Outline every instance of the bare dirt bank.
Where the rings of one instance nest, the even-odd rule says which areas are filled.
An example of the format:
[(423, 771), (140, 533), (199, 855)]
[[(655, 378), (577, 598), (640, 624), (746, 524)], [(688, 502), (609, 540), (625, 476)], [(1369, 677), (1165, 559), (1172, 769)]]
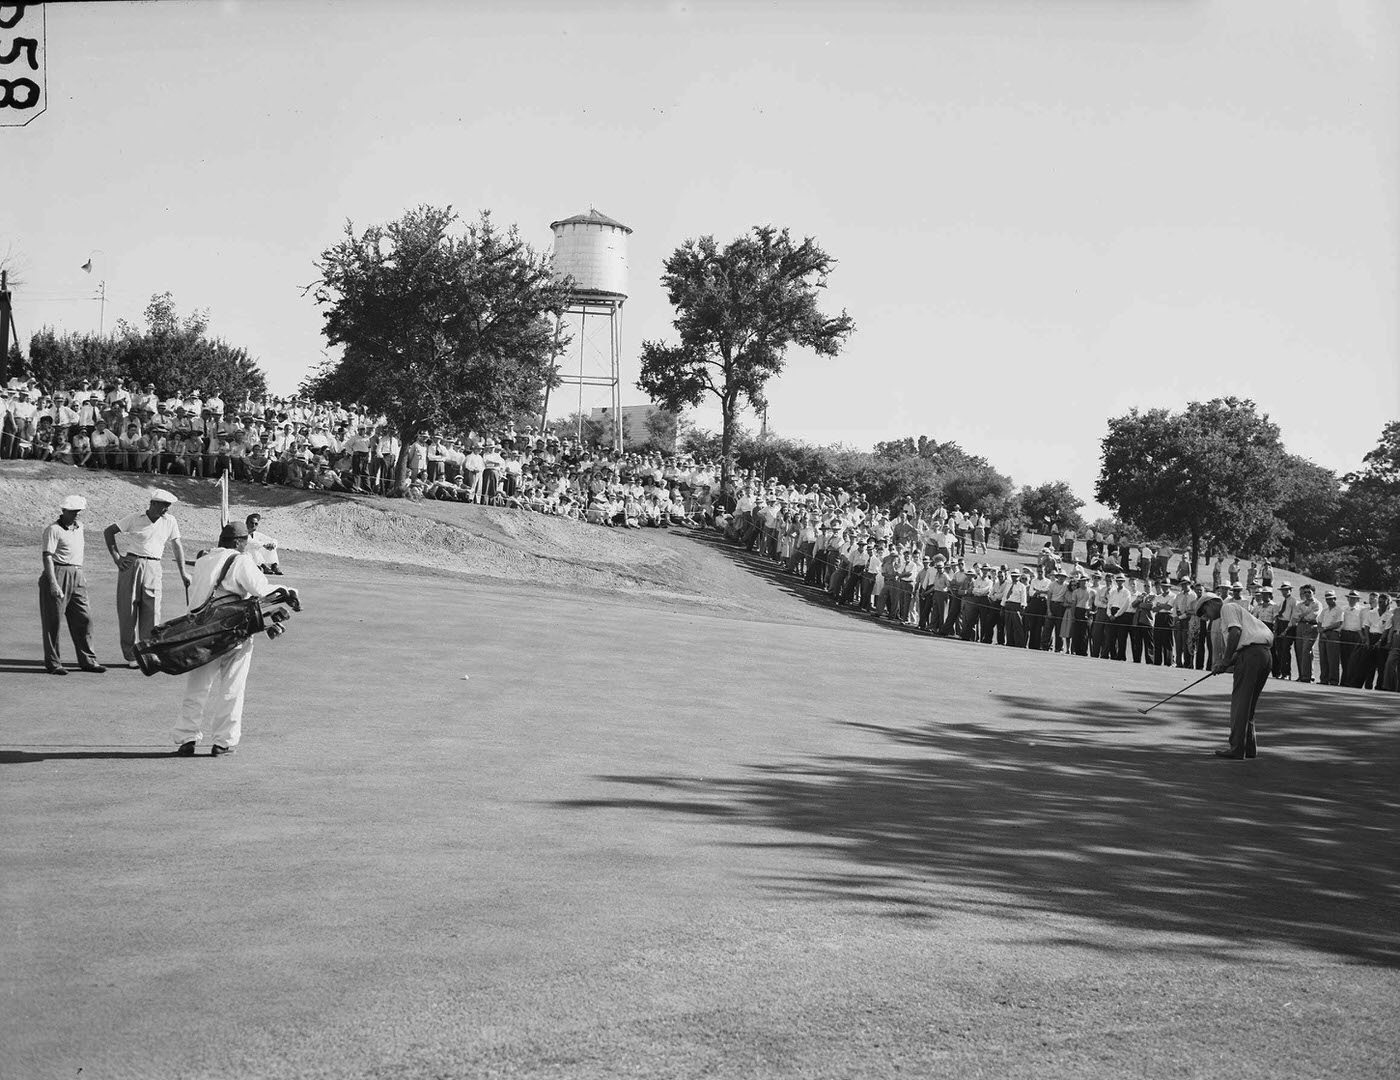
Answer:
[[(724, 607), (741, 606), (733, 565), (703, 545), (677, 541), (663, 533), (613, 530), (528, 512), (445, 503), (351, 497), (283, 488), (233, 484), (230, 494), (230, 514), (238, 519), (255, 510), (264, 516), (263, 526), (283, 550), (408, 565), (571, 590), (600, 590), (679, 599)], [(151, 489), (164, 486), (180, 499), (176, 512), (188, 555), (215, 542), (219, 528), (219, 488), (213, 481), (84, 470), (36, 462), (0, 462), (0, 545), (34, 545), (42, 528), (56, 517), (59, 503), (68, 494), (82, 494), (89, 502), (84, 518), (91, 545), (101, 543), (100, 532), (109, 522), (145, 507)]]

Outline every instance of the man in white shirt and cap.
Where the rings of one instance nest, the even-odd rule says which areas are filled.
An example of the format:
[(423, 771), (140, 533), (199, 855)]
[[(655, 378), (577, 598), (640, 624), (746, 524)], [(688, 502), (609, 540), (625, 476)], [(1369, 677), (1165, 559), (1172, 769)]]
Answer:
[[(253, 652), (252, 636), (230, 651), (189, 672), (180, 711), (172, 732), (178, 756), (193, 756), (207, 725), (212, 743), (211, 756), (232, 754), (240, 741), (244, 695)], [(218, 547), (196, 560), (190, 592), (190, 607), (197, 607), (225, 595), (245, 599), (264, 596), (274, 591), (248, 550), (248, 530), (245, 524), (232, 521), (221, 529)], [(296, 590), (288, 588), (287, 593), (295, 600)]]
[(134, 648), (136, 641), (149, 638), (152, 630), (161, 620), (162, 578), (161, 563), (167, 543), (171, 548), (180, 577), (187, 591), (191, 580), (186, 568), (178, 524), (168, 510), (179, 499), (164, 488), (151, 491), (148, 508), (113, 523), (104, 531), (104, 542), (119, 572), (116, 599), (122, 652), (129, 668), (138, 668)]
[(61, 502), (60, 517), (44, 529), (41, 552), (43, 570), (39, 583), (39, 598), (45, 666), (49, 674), (66, 675), (70, 672), (61, 662), (59, 644), (60, 620), (66, 619), (79, 665), (84, 672), (102, 673), (107, 669), (98, 662), (91, 645), (91, 628), (84, 570), (84, 531), (77, 515), (86, 508), (86, 499), (80, 495), (69, 495)]
[(1254, 719), (1258, 699), (1270, 676), (1273, 659), (1273, 633), (1265, 623), (1250, 613), (1241, 603), (1224, 603), (1212, 594), (1199, 600), (1196, 613), (1202, 619), (1212, 621), (1219, 620), (1224, 650), (1212, 669), (1212, 675), (1232, 670), (1234, 674), (1230, 711), (1230, 736), (1228, 745), (1215, 751), (1216, 756), (1238, 760), (1258, 756)]

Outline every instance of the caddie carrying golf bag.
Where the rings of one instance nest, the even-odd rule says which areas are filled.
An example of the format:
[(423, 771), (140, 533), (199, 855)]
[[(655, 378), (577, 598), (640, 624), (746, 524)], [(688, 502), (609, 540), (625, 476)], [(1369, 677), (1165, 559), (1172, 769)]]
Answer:
[[(285, 589), (280, 588), (260, 598), (215, 597), (188, 613), (154, 627), (150, 637), (135, 644), (136, 658), (141, 671), (148, 676), (158, 673), (182, 674), (207, 664), (256, 634), (265, 631), (271, 639), (286, 632), (280, 624), (290, 617), (289, 607), (294, 611), (301, 611), (299, 600)], [(231, 557), (222, 569), (214, 586), (215, 592), (234, 561)]]

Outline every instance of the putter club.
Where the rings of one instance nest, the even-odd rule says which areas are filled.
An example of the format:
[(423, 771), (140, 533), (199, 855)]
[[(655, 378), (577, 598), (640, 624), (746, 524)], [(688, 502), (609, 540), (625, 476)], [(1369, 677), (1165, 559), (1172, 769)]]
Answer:
[(1185, 692), (1213, 675), (1214, 671), (1208, 671), (1205, 675), (1165, 698), (1146, 708), (1140, 708), (1135, 711), (1144, 715), (1160, 705)]

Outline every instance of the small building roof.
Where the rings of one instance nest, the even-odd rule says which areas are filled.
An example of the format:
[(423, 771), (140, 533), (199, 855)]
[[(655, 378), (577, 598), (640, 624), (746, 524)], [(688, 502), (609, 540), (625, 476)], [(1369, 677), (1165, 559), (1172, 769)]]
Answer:
[(634, 230), (590, 207), (588, 213), (576, 215), (550, 223), (550, 228), (553, 229), (560, 225), (585, 224), (602, 225), (620, 229), (629, 234)]

